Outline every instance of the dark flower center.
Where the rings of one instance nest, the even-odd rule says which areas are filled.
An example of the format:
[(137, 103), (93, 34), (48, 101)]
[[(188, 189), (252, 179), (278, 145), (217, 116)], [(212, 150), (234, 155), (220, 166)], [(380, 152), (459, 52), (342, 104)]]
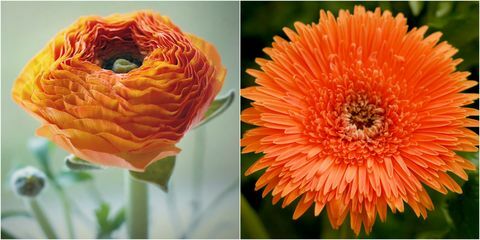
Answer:
[(343, 121), (344, 134), (355, 139), (363, 139), (373, 137), (377, 135), (381, 130), (383, 126), (384, 116), (384, 108), (379, 107), (375, 104), (371, 103), (365, 98), (360, 98), (355, 101), (345, 103), (343, 107), (343, 112), (341, 115), (342, 123)]
[(94, 55), (93, 59), (96, 64), (104, 69), (110, 70), (116, 73), (126, 73), (141, 66), (147, 53), (140, 48), (133, 39), (131, 32), (119, 33), (114, 32), (99, 36), (93, 51)]
[(375, 119), (378, 119), (377, 114), (372, 111), (373, 106), (370, 104), (371, 105), (364, 106), (360, 106), (360, 107), (356, 106), (350, 107), (350, 122), (351, 124), (356, 126), (357, 130), (358, 129), (364, 130), (363, 129), (371, 127), (373, 124)]

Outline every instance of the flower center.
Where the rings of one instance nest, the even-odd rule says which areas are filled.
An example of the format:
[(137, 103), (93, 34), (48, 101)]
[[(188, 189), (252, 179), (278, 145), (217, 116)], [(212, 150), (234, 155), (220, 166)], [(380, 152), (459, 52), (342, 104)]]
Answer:
[(116, 73), (126, 73), (141, 66), (147, 53), (137, 45), (137, 43), (133, 40), (132, 33), (128, 32), (122, 34), (115, 32), (103, 33), (103, 35), (99, 36), (94, 45), (92, 60), (93, 63), (105, 69), (110, 70)]
[(111, 70), (116, 73), (126, 73), (130, 71), (139, 67), (142, 63), (142, 62), (134, 58), (128, 57), (119, 57), (117, 58), (113, 58), (108, 60), (104, 62), (103, 68), (106, 69)]
[(112, 67), (112, 71), (113, 71), (116, 73), (126, 73), (136, 68), (138, 68), (138, 66), (134, 63), (122, 58), (118, 58), (120, 59), (115, 60)]
[(384, 119), (383, 112), (384, 114), (384, 109), (376, 105), (371, 103), (365, 98), (361, 98), (354, 101), (345, 103), (343, 106), (342, 113), (340, 117), (344, 128), (344, 133), (345, 135), (354, 139), (365, 139), (370, 138), (375, 136), (379, 133), (382, 128)]

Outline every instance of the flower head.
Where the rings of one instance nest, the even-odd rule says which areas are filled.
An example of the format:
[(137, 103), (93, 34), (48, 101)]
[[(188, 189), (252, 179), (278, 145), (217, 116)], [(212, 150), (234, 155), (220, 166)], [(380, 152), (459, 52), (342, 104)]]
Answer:
[(283, 207), (299, 198), (293, 218), (297, 219), (313, 205), (315, 215), (319, 215), (325, 207), (332, 226), (338, 228), (349, 213), (351, 227), (358, 235), (363, 222), (366, 233), (370, 232), (378, 214), (382, 221), (386, 219), (387, 206), (394, 212), (403, 212), (405, 203), (409, 205), (417, 215), (426, 218), (428, 211), (434, 208), (424, 185), (443, 193), (450, 191), (462, 193), (460, 186), (449, 176), (448, 171), (464, 179), (468, 178), (464, 170), (475, 170), (474, 164), (457, 155), (454, 151), (477, 151), (478, 135), (466, 127), (477, 127), (479, 122), (468, 117), (479, 114), (477, 110), (463, 107), (478, 98), (478, 94), (466, 94), (461, 92), (476, 85), (476, 81), (467, 80), (468, 72), (456, 72), (456, 66), (462, 61), (451, 57), (458, 51), (446, 42), (439, 43), (441, 32), (424, 37), (427, 27), (409, 29), (402, 13), (394, 17), (389, 11), (366, 11), (364, 7), (356, 6), (353, 14), (341, 10), (337, 19), (329, 12), (321, 11), (319, 24), (306, 25), (296, 21), (295, 31), (285, 28), (289, 41), (276, 36), (272, 47), (263, 49), (272, 60), (256, 59), (262, 70), (247, 69), (259, 85), (241, 90), (243, 97), (253, 100), (252, 107), (242, 111), (242, 121), (258, 126), (246, 132), (242, 139), (243, 153), (252, 152), (265, 154), (247, 170), (246, 175), (267, 168), (256, 184), (256, 190), (264, 188), (263, 197), (271, 192), (274, 204), (283, 198)]
[(41, 171), (36, 168), (29, 166), (22, 168), (15, 171), (12, 176), (11, 181), (12, 188), (18, 195), (28, 197), (34, 198), (42, 191), (46, 184), (46, 175)]
[(142, 170), (153, 161), (176, 154), (180, 151), (175, 145), (190, 128), (202, 120), (208, 107), (222, 87), (226, 71), (215, 48), (198, 37), (183, 32), (166, 17), (146, 11), (106, 17), (82, 17), (75, 23), (55, 36), (42, 51), (29, 62), (18, 77), (13, 88), (13, 99), (27, 111), (42, 121), (42, 126), (37, 130), (37, 134), (49, 139), (80, 158), (103, 165), (114, 166), (135, 170)]

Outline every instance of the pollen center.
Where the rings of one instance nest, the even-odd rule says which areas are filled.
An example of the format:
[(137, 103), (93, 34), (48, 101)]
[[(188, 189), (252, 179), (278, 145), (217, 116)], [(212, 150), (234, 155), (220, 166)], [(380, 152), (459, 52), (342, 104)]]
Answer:
[(102, 68), (109, 70), (111, 70), (116, 73), (126, 73), (132, 70), (137, 68), (142, 65), (142, 60), (139, 60), (136, 58), (128, 56), (121, 56), (119, 57), (114, 57), (110, 58), (103, 62), (103, 64)]
[(382, 129), (384, 117), (383, 115), (384, 109), (380, 107), (373, 103), (370, 103), (365, 97), (360, 97), (360, 98), (350, 102), (345, 103), (343, 106), (341, 117), (344, 129), (344, 133), (345, 135), (354, 139), (364, 139), (373, 137), (377, 135), (380, 131)]
[(120, 58), (118, 59), (117, 59), (113, 62), (112, 71), (116, 73), (126, 73), (136, 68), (138, 68), (138, 65), (125, 59), (121, 58)]

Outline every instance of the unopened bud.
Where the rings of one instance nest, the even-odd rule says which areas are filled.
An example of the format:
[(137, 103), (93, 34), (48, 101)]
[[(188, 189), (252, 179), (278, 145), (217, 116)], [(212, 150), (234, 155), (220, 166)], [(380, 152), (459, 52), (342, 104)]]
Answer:
[(90, 170), (101, 169), (101, 167), (79, 158), (76, 156), (72, 154), (65, 156), (65, 165), (71, 170), (81, 170), (79, 171), (86, 170)]
[(28, 166), (23, 168), (16, 170), (12, 176), (11, 182), (13, 190), (19, 195), (34, 198), (42, 191), (46, 184), (46, 177), (44, 173), (36, 168)]

